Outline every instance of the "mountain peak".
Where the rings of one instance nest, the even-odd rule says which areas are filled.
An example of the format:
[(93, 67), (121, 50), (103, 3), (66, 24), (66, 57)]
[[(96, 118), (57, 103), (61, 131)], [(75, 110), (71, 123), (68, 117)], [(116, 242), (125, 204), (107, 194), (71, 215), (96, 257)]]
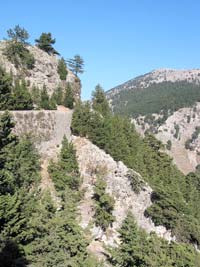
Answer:
[(170, 82), (186, 81), (187, 82), (196, 84), (200, 84), (200, 69), (177, 69), (163, 68), (159, 68), (161, 69), (156, 69), (150, 72), (132, 79), (126, 82), (111, 89), (107, 92), (108, 97), (113, 96), (117, 94), (122, 90), (132, 90), (134, 89), (145, 88), (155, 83)]

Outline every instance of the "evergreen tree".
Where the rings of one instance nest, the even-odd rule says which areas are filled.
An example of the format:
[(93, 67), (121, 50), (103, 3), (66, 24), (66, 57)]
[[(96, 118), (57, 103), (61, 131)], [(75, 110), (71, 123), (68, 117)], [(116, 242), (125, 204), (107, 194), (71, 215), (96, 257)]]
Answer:
[(23, 28), (18, 25), (16, 25), (13, 29), (9, 29), (7, 32), (9, 38), (14, 41), (17, 42), (19, 42), (25, 45), (27, 44), (27, 40), (29, 39), (29, 35), (28, 31), (24, 28)]
[(0, 110), (3, 110), (10, 109), (10, 108), (12, 105), (12, 97), (11, 93), (12, 87), (12, 80), (10, 76), (0, 67)]
[(60, 79), (65, 81), (68, 73), (66, 63), (63, 57), (58, 61), (58, 68), (57, 70), (60, 77)]
[(34, 85), (33, 86), (31, 89), (31, 95), (34, 105), (36, 105), (37, 109), (40, 105), (40, 91), (38, 87)]
[(64, 191), (67, 185), (70, 189), (78, 189), (80, 183), (79, 170), (76, 157), (75, 151), (71, 142), (70, 144), (65, 136), (62, 142), (62, 146), (58, 163), (52, 163), (49, 167), (49, 171), (56, 188), (59, 191)]
[(56, 40), (54, 39), (52, 39), (52, 34), (50, 33), (42, 33), (40, 37), (38, 37), (40, 38), (35, 40), (36, 44), (38, 47), (39, 48), (44, 51), (48, 53), (49, 54), (54, 54), (52, 55), (56, 54), (59, 55), (59, 53), (54, 49), (53, 45), (55, 44)]
[(64, 106), (69, 108), (72, 109), (73, 109), (74, 105), (74, 99), (72, 90), (70, 85), (68, 82), (67, 86), (66, 90), (65, 88), (63, 103)]
[(7, 32), (9, 39), (6, 43), (6, 46), (4, 50), (4, 54), (7, 56), (8, 60), (12, 62), (15, 66), (17, 68), (19, 67), (31, 69), (35, 67), (34, 66), (35, 61), (34, 57), (29, 51), (27, 48), (29, 35), (27, 31), (23, 28), (22, 28), (18, 25), (13, 29), (9, 29)]
[(98, 178), (98, 179), (95, 185), (94, 195), (93, 197), (95, 201), (95, 223), (96, 225), (101, 227), (104, 231), (108, 228), (109, 225), (111, 225), (115, 218), (114, 217), (112, 214), (112, 212), (114, 208), (114, 200), (110, 195), (106, 193), (106, 183), (102, 178)]
[(80, 55), (75, 55), (74, 58), (68, 60), (67, 62), (70, 69), (73, 73), (77, 76), (78, 73), (82, 74), (84, 71), (84, 61), (81, 57)]
[(32, 110), (33, 108), (33, 102), (30, 94), (26, 85), (26, 83), (24, 80), (20, 82), (21, 81), (17, 80), (13, 89), (13, 104), (12, 109), (15, 110)]
[(109, 105), (104, 92), (102, 87), (99, 84), (95, 87), (95, 91), (93, 91), (92, 96), (92, 105), (93, 109), (99, 112), (104, 116), (108, 114), (109, 114), (110, 110)]
[(63, 103), (63, 91), (62, 87), (59, 87), (53, 92), (52, 97), (55, 101), (57, 105), (62, 105)]
[(49, 96), (47, 92), (46, 86), (43, 86), (43, 89), (41, 90), (40, 97), (40, 108), (46, 109), (46, 110), (50, 109)]

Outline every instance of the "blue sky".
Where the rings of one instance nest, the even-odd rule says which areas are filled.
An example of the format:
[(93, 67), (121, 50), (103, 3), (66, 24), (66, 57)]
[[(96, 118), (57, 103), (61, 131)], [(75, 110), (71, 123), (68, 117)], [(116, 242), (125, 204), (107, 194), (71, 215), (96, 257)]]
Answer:
[(82, 83), (82, 95), (83, 99), (89, 99), (92, 91), (97, 83), (101, 84), (105, 90), (109, 89), (138, 75), (143, 74), (157, 68), (163, 68), (163, 67), (184, 69), (195, 68), (200, 68), (200, 0), (169, 0), (165, 1), (159, 0), (56, 0), (36, 0), (32, 1), (22, 0), (10, 0), (1, 2), (0, 35), (1, 39), (6, 36), (6, 30), (18, 24), (26, 28), (30, 32), (32, 42), (43, 32), (51, 32), (56, 39), (56, 43), (55, 47), (61, 54), (65, 58), (69, 58), (78, 53), (85, 59), (85, 73), (80, 76)]

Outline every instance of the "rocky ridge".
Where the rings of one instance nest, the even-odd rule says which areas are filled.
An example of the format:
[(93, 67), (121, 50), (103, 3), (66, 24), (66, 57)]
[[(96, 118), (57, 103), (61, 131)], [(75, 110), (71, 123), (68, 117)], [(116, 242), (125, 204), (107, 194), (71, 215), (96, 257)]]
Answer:
[(115, 95), (117, 95), (120, 91), (125, 90), (132, 90), (136, 89), (145, 88), (154, 83), (171, 82), (181, 81), (185, 81), (197, 84), (200, 84), (200, 69), (182, 70), (168, 69), (162, 68), (164, 69), (158, 69), (143, 75), (130, 80), (120, 85), (113, 88), (106, 92), (108, 99), (109, 99)]
[[(79, 137), (73, 137), (72, 140), (76, 150), (81, 177), (83, 181), (82, 188), (85, 192), (84, 197), (79, 206), (80, 216), (80, 224), (83, 229), (89, 230), (92, 236), (92, 241), (90, 245), (90, 250), (98, 254), (103, 253), (103, 244), (114, 246), (117, 246), (120, 242), (117, 230), (119, 229), (129, 210), (132, 212), (138, 225), (149, 233), (152, 232), (156, 232), (158, 236), (162, 237), (169, 241), (174, 239), (169, 231), (163, 226), (155, 226), (151, 219), (144, 216), (145, 210), (152, 204), (151, 197), (152, 189), (145, 183), (140, 192), (141, 193), (136, 194), (131, 187), (129, 175), (130, 171), (123, 163), (114, 161), (112, 157), (86, 139)], [(113, 214), (116, 219), (112, 226), (104, 234), (99, 227), (94, 226), (93, 220), (94, 210), (94, 204), (92, 198), (94, 191), (94, 186), (96, 179), (100, 176), (107, 182), (107, 192), (114, 197), (115, 203)], [(131, 170), (139, 179), (142, 179), (139, 174)]]
[(26, 80), (30, 88), (34, 85), (41, 89), (45, 85), (50, 96), (56, 88), (60, 86), (60, 87), (64, 88), (67, 82), (71, 83), (74, 93), (74, 95), (77, 100), (80, 99), (81, 87), (80, 81), (69, 69), (67, 76), (66, 81), (61, 80), (57, 71), (58, 63), (59, 58), (54, 55), (50, 55), (44, 51), (35, 46), (28, 46), (29, 51), (34, 55), (35, 61), (34, 68), (30, 70), (26, 70), (18, 69), (7, 59), (3, 52), (6, 42), (1, 40), (0, 45), (0, 64), (8, 73), (12, 73), (15, 78), (22, 78)]

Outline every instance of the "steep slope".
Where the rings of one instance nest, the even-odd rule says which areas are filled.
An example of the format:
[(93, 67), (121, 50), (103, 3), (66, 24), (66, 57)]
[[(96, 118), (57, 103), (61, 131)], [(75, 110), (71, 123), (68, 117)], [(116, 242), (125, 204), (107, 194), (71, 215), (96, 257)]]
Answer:
[[(15, 123), (14, 133), (19, 136), (24, 136), (22, 135), (28, 134), (32, 137), (37, 148), (43, 160), (44, 159), (57, 157), (56, 156), (62, 141), (64, 135), (70, 139), (71, 133), (70, 127), (72, 115), (73, 111), (63, 107), (56, 110), (49, 111), (45, 110), (37, 111), (39, 110), (23, 111), (10, 111), (11, 114)], [(0, 112), (1, 115), (4, 112)]]
[(182, 172), (186, 174), (194, 170), (199, 163), (199, 140), (198, 135), (194, 138), (193, 138), (200, 124), (199, 119), (199, 106), (198, 101), (200, 101), (200, 88), (199, 84), (200, 80), (200, 70), (177, 70), (161, 69), (152, 72), (129, 81), (107, 92), (107, 97), (111, 101), (114, 112), (118, 114), (127, 115), (133, 119), (137, 129), (142, 135), (146, 132), (150, 132), (156, 135), (157, 138), (167, 145), (168, 142), (168, 152), (173, 158), (175, 163)]
[[(200, 161), (200, 142), (199, 135), (197, 130), (200, 125), (200, 103), (198, 102), (192, 107), (184, 108), (180, 109), (167, 118), (167, 119), (162, 125), (152, 126), (152, 123), (150, 121), (146, 120), (144, 116), (139, 116), (138, 118), (133, 120), (136, 126), (137, 131), (141, 133), (142, 135), (147, 131), (153, 132), (157, 138), (167, 147), (166, 151), (169, 155), (173, 157), (174, 162), (183, 173), (186, 174), (192, 171), (195, 171), (195, 168), (199, 165)], [(153, 114), (154, 118), (158, 117), (158, 114)]]
[(145, 88), (155, 83), (170, 82), (183, 81), (187, 81), (187, 82), (199, 84), (200, 82), (200, 69), (185, 70), (165, 69), (158, 69), (130, 80), (107, 91), (107, 95), (110, 99), (111, 98), (119, 93), (124, 90), (132, 90), (140, 88)]
[[(170, 231), (167, 231), (165, 227), (161, 226), (155, 226), (151, 219), (144, 216), (144, 213), (147, 208), (151, 206), (152, 202), (150, 197), (153, 190), (145, 183), (140, 192), (141, 193), (136, 194), (131, 186), (131, 174), (139, 178), (137, 179), (142, 179), (140, 175), (132, 170), (127, 168), (122, 162), (117, 162), (110, 156), (93, 144), (87, 139), (79, 137), (73, 137), (73, 143), (76, 149), (80, 172), (83, 181), (82, 188), (85, 192), (84, 197), (79, 207), (80, 213), (80, 223), (83, 228), (90, 230), (92, 237), (92, 242), (90, 245), (90, 249), (94, 252), (98, 253), (103, 252), (103, 244), (114, 246), (119, 245), (119, 235), (117, 231), (119, 229), (129, 210), (132, 212), (138, 225), (149, 233), (154, 231), (159, 236), (164, 238), (170, 241), (170, 240), (174, 239), (172, 236)], [(99, 176), (102, 176), (105, 180), (107, 184), (107, 193), (114, 197), (115, 203), (113, 214), (115, 216), (115, 220), (112, 226), (107, 229), (106, 233), (103, 232), (100, 227), (94, 226), (94, 203), (92, 198), (94, 193), (94, 186)]]
[(58, 57), (54, 55), (51, 55), (38, 48), (35, 46), (28, 46), (29, 50), (34, 57), (35, 61), (34, 68), (32, 69), (26, 69), (25, 71), (19, 68), (17, 68), (8, 60), (3, 51), (7, 42), (1, 40), (0, 45), (0, 64), (8, 73), (12, 73), (15, 78), (22, 78), (26, 80), (30, 88), (34, 85), (41, 89), (45, 85), (50, 96), (56, 88), (60, 86), (60, 87), (64, 88), (68, 81), (72, 86), (76, 99), (80, 99), (80, 92), (81, 86), (80, 81), (69, 69), (68, 72), (67, 77), (65, 81), (62, 81), (60, 78), (57, 70), (58, 66)]

